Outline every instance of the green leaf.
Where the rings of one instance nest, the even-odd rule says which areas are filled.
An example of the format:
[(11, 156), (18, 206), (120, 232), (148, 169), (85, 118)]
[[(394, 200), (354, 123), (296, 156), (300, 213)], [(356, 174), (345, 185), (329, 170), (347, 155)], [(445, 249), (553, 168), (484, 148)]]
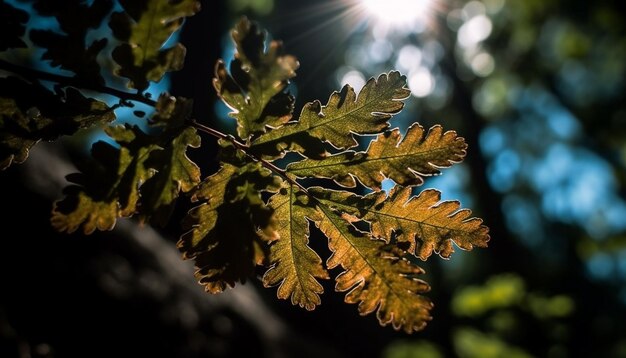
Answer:
[(77, 90), (70, 87), (54, 94), (39, 84), (32, 84), (13, 77), (0, 78), (0, 170), (5, 169), (13, 163), (20, 163), (27, 160), (29, 149), (41, 140), (53, 140), (62, 135), (70, 135), (81, 129), (90, 127), (97, 124), (109, 122), (115, 119), (115, 113), (103, 102), (85, 97)]
[(155, 171), (147, 167), (145, 163), (151, 152), (161, 148), (151, 142), (151, 140), (136, 127), (122, 126), (106, 128), (106, 133), (120, 145), (119, 149), (107, 143), (101, 141), (94, 144), (92, 150), (92, 154), (98, 165), (91, 168), (90, 172), (68, 176), (68, 180), (80, 185), (71, 185), (64, 190), (66, 197), (62, 200), (55, 203), (52, 214), (51, 222), (53, 227), (59, 231), (73, 232), (82, 227), (84, 233), (89, 234), (96, 229), (103, 230), (108, 230), (112, 229), (118, 217), (129, 217), (138, 211), (138, 203), (140, 199), (139, 186), (154, 175)]
[(325, 204), (344, 212), (370, 222), (372, 235), (389, 243), (395, 237), (398, 242), (407, 242), (409, 246), (408, 251), (425, 260), (434, 252), (446, 259), (454, 252), (453, 243), (465, 250), (470, 250), (474, 247), (486, 247), (489, 240), (488, 228), (482, 224), (482, 220), (477, 218), (471, 218), (471, 211), (467, 209), (460, 209), (460, 203), (456, 201), (449, 201), (441, 202), (441, 196), (439, 191), (431, 189), (422, 191), (418, 196), (411, 197), (411, 187), (394, 186), (387, 197), (384, 193), (373, 193), (363, 197), (346, 192), (326, 190), (319, 188), (311, 188), (310, 192)]
[(340, 185), (348, 187), (355, 187), (355, 177), (364, 185), (375, 190), (380, 190), (382, 182), (386, 177), (401, 185), (421, 185), (423, 181), (422, 177), (440, 174), (439, 168), (444, 168), (461, 161), (465, 155), (466, 143), (452, 131), (444, 132), (441, 126), (437, 125), (431, 128), (426, 135), (423, 127), (416, 123), (409, 128), (405, 137), (401, 140), (399, 128), (379, 135), (376, 140), (371, 142), (366, 152), (344, 152), (319, 160), (307, 159), (291, 164), (287, 167), (287, 172), (299, 178), (306, 177), (332, 178)]
[(274, 194), (267, 205), (274, 210), (275, 230), (267, 239), (271, 244), (269, 251), (269, 261), (270, 267), (263, 277), (263, 282), (266, 287), (279, 285), (277, 293), (278, 298), (285, 299), (291, 298), (292, 304), (311, 310), (321, 303), (320, 294), (323, 293), (323, 288), (317, 279), (329, 279), (328, 273), (322, 265), (322, 261), (318, 254), (308, 246), (309, 230), (309, 223), (307, 218), (316, 218), (318, 214), (306, 194), (292, 184), (285, 184), (278, 193)]
[(156, 173), (141, 186), (142, 198), (142, 217), (147, 218), (152, 217), (155, 222), (165, 226), (173, 209), (173, 205), (181, 192), (185, 193), (191, 191), (200, 181), (200, 168), (187, 157), (186, 152), (188, 147), (196, 148), (200, 146), (201, 141), (194, 128), (186, 127), (167, 144), (163, 150), (151, 151), (145, 163), (146, 167), (154, 169)]
[[(190, 210), (183, 223), (184, 230), (189, 230), (182, 235), (177, 245), (185, 258), (195, 260), (197, 278), (209, 293), (217, 293), (234, 286), (238, 282), (243, 282), (254, 273), (254, 266), (264, 261), (266, 254), (265, 244), (256, 231), (265, 231), (264, 236), (272, 235), (271, 217), (272, 209), (266, 206), (260, 195), (262, 191), (277, 191), (280, 184), (270, 171), (255, 162), (248, 162), (238, 153), (222, 155), (223, 159), (237, 164), (224, 163), (218, 172), (204, 180), (191, 200), (203, 200), (203, 203)], [(233, 149), (226, 147), (227, 152)]]
[(119, 207), (117, 201), (113, 200), (95, 200), (85, 192), (80, 190), (78, 186), (70, 186), (63, 191), (66, 197), (63, 201), (56, 202), (52, 213), (51, 222), (52, 226), (58, 231), (71, 233), (77, 230), (81, 227), (85, 234), (89, 234), (95, 231), (96, 229), (101, 231), (112, 230), (120, 213)]
[(167, 129), (175, 129), (185, 126), (186, 120), (190, 118), (193, 110), (193, 100), (182, 97), (175, 97), (163, 92), (158, 99), (155, 108), (155, 112), (151, 118), (150, 121), (153, 126), (164, 127)]
[(406, 77), (394, 71), (387, 74), (382, 74), (376, 79), (370, 79), (357, 96), (353, 88), (348, 85), (344, 86), (340, 93), (335, 92), (331, 95), (327, 104), (323, 106), (319, 101), (308, 103), (304, 106), (298, 121), (288, 123), (261, 136), (252, 142), (252, 150), (256, 153), (275, 155), (279, 154), (286, 150), (297, 151), (306, 155), (312, 155), (319, 156), (325, 153), (319, 140), (326, 141), (338, 149), (346, 149), (358, 145), (352, 134), (375, 134), (384, 131), (389, 125), (388, 120), (403, 108), (403, 100), (409, 96), (410, 92), (406, 87)]
[(391, 324), (396, 330), (402, 329), (408, 333), (423, 329), (431, 318), (429, 312), (432, 307), (430, 300), (421, 295), (430, 289), (427, 283), (416, 277), (424, 273), (422, 269), (403, 258), (404, 252), (399, 248), (380, 240), (372, 239), (369, 235), (358, 230), (348, 222), (350, 218), (335, 211), (324, 205), (319, 205), (320, 220), (315, 223), (329, 239), (329, 247), (333, 254), (327, 261), (328, 269), (342, 266), (343, 272), (336, 277), (336, 291), (347, 292), (345, 299), (346, 303), (356, 303), (360, 314), (365, 315), (375, 312), (381, 325)]
[(114, 59), (120, 66), (116, 72), (119, 76), (130, 78), (129, 87), (144, 91), (148, 86), (150, 81), (158, 82), (166, 72), (178, 70), (182, 67), (186, 50), (180, 43), (168, 49), (161, 49), (171, 35), (180, 28), (185, 18), (193, 15), (200, 10), (200, 2), (193, 0), (170, 1), (154, 0), (125, 0), (120, 2), (127, 13), (117, 12), (112, 15), (109, 25), (118, 39), (125, 42), (115, 48), (112, 54)]
[(252, 135), (266, 132), (266, 126), (277, 127), (289, 121), (293, 112), (294, 98), (283, 92), (299, 66), (297, 61), (292, 55), (283, 55), (282, 43), (271, 40), (265, 50), (266, 33), (255, 24), (243, 17), (232, 32), (232, 37), (236, 46), (235, 58), (230, 64), (230, 74), (223, 61), (219, 61), (216, 66), (213, 84), (219, 96), (233, 111), (230, 115), (237, 120), (239, 137), (246, 140)]

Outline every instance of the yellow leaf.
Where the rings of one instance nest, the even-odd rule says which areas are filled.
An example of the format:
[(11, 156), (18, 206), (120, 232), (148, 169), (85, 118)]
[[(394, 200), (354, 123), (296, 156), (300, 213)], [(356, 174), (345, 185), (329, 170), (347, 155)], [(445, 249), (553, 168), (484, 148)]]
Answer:
[(425, 260), (434, 252), (446, 259), (454, 252), (453, 243), (465, 250), (470, 250), (474, 247), (486, 247), (490, 238), (488, 234), (489, 229), (482, 224), (482, 220), (477, 218), (471, 218), (471, 211), (467, 209), (461, 209), (458, 201), (447, 201), (441, 202), (440, 192), (432, 189), (425, 190), (417, 196), (411, 197), (411, 188), (396, 186), (390, 192), (388, 197), (382, 192), (370, 194), (364, 197), (346, 192), (334, 191), (311, 187), (310, 192), (325, 204), (344, 212), (370, 222), (372, 235), (389, 243), (394, 234), (399, 242), (405, 242), (409, 243), (408, 251)]
[(268, 206), (274, 210), (275, 230), (275, 235), (266, 238), (272, 242), (269, 251), (270, 267), (263, 277), (263, 282), (266, 287), (279, 285), (277, 296), (282, 299), (291, 298), (292, 304), (311, 310), (321, 303), (319, 294), (323, 293), (323, 288), (316, 278), (325, 279), (329, 278), (328, 273), (322, 265), (322, 261), (318, 254), (308, 246), (309, 230), (309, 223), (307, 219), (318, 216), (314, 206), (309, 203), (309, 198), (300, 190), (292, 184), (285, 184), (281, 190), (270, 199)]
[[(72, 233), (82, 226), (84, 234), (90, 234), (97, 229), (103, 231), (113, 229), (117, 219), (120, 215), (118, 205), (116, 201), (96, 201), (92, 198), (83, 192), (77, 192), (71, 201), (77, 201), (73, 204), (70, 204), (67, 199), (61, 202), (57, 202), (52, 213), (51, 222), (52, 226), (58, 231)], [(71, 207), (70, 213), (64, 214), (63, 206), (68, 205)]]
[(403, 258), (403, 251), (380, 240), (373, 239), (367, 234), (359, 231), (348, 222), (349, 218), (323, 205), (318, 205), (320, 217), (316, 224), (329, 240), (329, 248), (333, 253), (326, 263), (329, 269), (341, 266), (344, 270), (336, 279), (336, 291), (347, 292), (345, 299), (346, 303), (357, 303), (360, 315), (375, 313), (381, 325), (391, 324), (396, 330), (402, 329), (408, 333), (423, 329), (431, 317), (429, 312), (433, 305), (429, 299), (421, 295), (430, 289), (427, 283), (415, 277), (425, 272), (420, 268)]
[(319, 155), (323, 154), (320, 140), (328, 142), (338, 149), (344, 149), (354, 147), (357, 143), (352, 134), (373, 134), (382, 132), (389, 126), (388, 122), (392, 115), (398, 113), (404, 106), (403, 100), (409, 96), (410, 92), (406, 87), (406, 77), (395, 71), (388, 74), (381, 74), (377, 79), (371, 78), (365, 85), (358, 95), (350, 85), (344, 86), (341, 92), (335, 92), (331, 95), (327, 104), (323, 106), (319, 101), (308, 103), (304, 106), (298, 121), (289, 123), (260, 136), (252, 143), (252, 150), (265, 155), (272, 155), (285, 150), (292, 150), (307, 154), (313, 153)]
[(423, 127), (416, 123), (411, 126), (402, 140), (399, 129), (381, 134), (370, 145), (366, 152), (343, 152), (320, 160), (312, 159), (307, 159), (290, 164), (287, 168), (287, 172), (297, 177), (311, 177), (332, 178), (340, 185), (348, 187), (355, 187), (355, 177), (364, 185), (375, 190), (380, 190), (382, 181), (386, 178), (390, 178), (400, 185), (421, 185), (423, 181), (422, 177), (440, 174), (440, 168), (450, 167), (454, 163), (461, 162), (465, 155), (466, 143), (452, 131), (444, 132), (441, 126), (437, 125), (431, 128), (426, 135)]

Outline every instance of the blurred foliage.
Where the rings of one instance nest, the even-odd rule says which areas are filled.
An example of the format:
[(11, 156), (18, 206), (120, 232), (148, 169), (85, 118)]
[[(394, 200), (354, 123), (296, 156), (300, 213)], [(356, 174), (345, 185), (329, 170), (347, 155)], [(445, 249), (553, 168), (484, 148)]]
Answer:
[(519, 276), (511, 274), (505, 274), (492, 277), (486, 281), (485, 286), (472, 286), (466, 287), (458, 291), (453, 298), (452, 303), (453, 312), (457, 315), (474, 317), (479, 316), (492, 309), (510, 307), (520, 303), (523, 299), (525, 294), (525, 286), (523, 281)]
[[(493, 310), (512, 308), (520, 308), (528, 311), (538, 319), (566, 317), (575, 312), (575, 304), (571, 297), (564, 295), (557, 295), (549, 297), (533, 292), (527, 292), (524, 281), (520, 276), (513, 274), (501, 274), (488, 279), (483, 286), (468, 286), (456, 291), (451, 304), (453, 313), (459, 316), (477, 317)], [(502, 322), (508, 318), (504, 316), (496, 318), (496, 322)]]
[(388, 346), (383, 353), (383, 358), (444, 358), (444, 356), (440, 349), (435, 345), (427, 341), (421, 340), (417, 340), (415, 341), (397, 341)]
[(453, 338), (455, 351), (460, 358), (529, 358), (533, 356), (521, 349), (507, 344), (496, 336), (485, 334), (471, 328), (459, 328), (454, 334)]

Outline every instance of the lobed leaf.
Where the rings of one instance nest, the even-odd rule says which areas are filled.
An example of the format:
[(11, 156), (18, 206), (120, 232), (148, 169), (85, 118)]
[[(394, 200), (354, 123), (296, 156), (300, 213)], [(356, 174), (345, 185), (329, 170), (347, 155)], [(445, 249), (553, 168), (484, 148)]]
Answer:
[(323, 292), (323, 288), (317, 279), (328, 279), (329, 275), (322, 265), (322, 261), (318, 254), (308, 246), (309, 230), (309, 223), (307, 218), (314, 218), (318, 216), (315, 207), (304, 193), (292, 184), (284, 184), (280, 191), (272, 196), (267, 206), (274, 210), (275, 232), (265, 238), (271, 243), (269, 250), (269, 268), (263, 276), (263, 284), (267, 287), (278, 285), (277, 297), (283, 299), (291, 299), (292, 304), (300, 306), (308, 310), (312, 310), (321, 303), (320, 296)]
[(97, 124), (109, 122), (115, 119), (115, 113), (103, 102), (85, 97), (76, 89), (69, 87), (54, 94), (39, 84), (26, 82), (14, 77), (0, 78), (0, 170), (6, 169), (13, 163), (21, 163), (27, 159), (30, 148), (41, 140), (53, 140), (62, 135), (70, 135), (81, 129), (90, 127)]
[(356, 187), (355, 178), (367, 187), (377, 190), (381, 190), (381, 183), (386, 177), (401, 185), (421, 185), (423, 181), (422, 177), (440, 174), (439, 168), (449, 167), (454, 163), (461, 162), (466, 153), (466, 144), (462, 138), (458, 137), (454, 131), (444, 131), (440, 125), (433, 126), (426, 134), (422, 125), (415, 123), (408, 130), (403, 140), (399, 129), (381, 134), (372, 142), (366, 152), (344, 152), (321, 159), (307, 159), (290, 164), (287, 168), (287, 172), (299, 178), (308, 177), (330, 178), (339, 184), (346, 187)]
[(171, 35), (181, 27), (185, 18), (193, 15), (200, 10), (200, 2), (193, 0), (170, 1), (154, 0), (124, 0), (120, 1), (126, 12), (117, 12), (112, 15), (109, 24), (116, 38), (124, 42), (113, 50), (112, 56), (116, 63), (120, 66), (116, 72), (120, 76), (130, 79), (128, 86), (143, 91), (148, 87), (150, 81), (159, 82), (166, 72), (178, 70), (182, 68), (186, 50), (180, 43), (166, 49), (162, 48)]
[(186, 122), (191, 116), (193, 109), (193, 100), (182, 97), (177, 97), (171, 96), (167, 93), (162, 93), (158, 99), (155, 108), (155, 112), (149, 121), (153, 126), (164, 127), (167, 129), (178, 129), (185, 126)]
[(167, 223), (176, 200), (181, 192), (185, 193), (191, 191), (200, 181), (200, 168), (186, 156), (187, 147), (198, 148), (201, 141), (194, 128), (186, 127), (167, 144), (164, 149), (152, 151), (146, 161), (146, 167), (154, 169), (155, 174), (146, 181), (141, 188), (143, 198), (141, 210), (144, 218), (152, 218), (156, 222), (163, 226)]
[(29, 32), (30, 39), (36, 45), (45, 49), (41, 59), (49, 60), (52, 66), (71, 71), (83, 81), (104, 84), (104, 79), (100, 73), (101, 68), (96, 58), (104, 48), (108, 42), (106, 38), (95, 39), (87, 44), (87, 34), (90, 30), (98, 28), (113, 6), (113, 0), (95, 0), (91, 2), (77, 1), (40, 1), (35, 3), (34, 7), (42, 16), (53, 16), (58, 20), (62, 33), (49, 30), (34, 29)]
[(81, 228), (85, 234), (91, 234), (95, 229), (104, 230), (111, 230), (117, 218), (131, 216), (138, 211), (138, 205), (140, 198), (139, 187), (156, 172), (145, 164), (151, 152), (160, 149), (157, 145), (151, 144), (149, 138), (135, 126), (118, 126), (106, 128), (107, 134), (119, 144), (119, 149), (103, 141), (95, 143), (92, 148), (92, 155), (99, 165), (90, 172), (68, 176), (68, 179), (78, 185), (72, 185), (64, 189), (65, 198), (55, 203), (52, 213), (51, 224), (58, 231), (71, 233)]
[(358, 95), (350, 85), (345, 85), (340, 92), (335, 92), (331, 95), (327, 104), (323, 105), (318, 101), (307, 103), (302, 110), (298, 121), (288, 123), (267, 133), (260, 136), (252, 142), (252, 150), (263, 155), (277, 155), (287, 150), (296, 151), (306, 155), (319, 157), (325, 153), (320, 141), (326, 141), (338, 149), (346, 149), (358, 145), (352, 134), (375, 134), (384, 131), (389, 125), (388, 120), (403, 108), (403, 100), (409, 96), (410, 92), (406, 87), (406, 77), (395, 71), (387, 74), (382, 74), (376, 79), (372, 78), (365, 85)]
[(284, 91), (291, 78), (295, 77), (299, 65), (295, 57), (283, 54), (282, 44), (277, 41), (270, 41), (265, 50), (266, 34), (254, 23), (243, 17), (232, 32), (232, 37), (236, 46), (235, 58), (230, 64), (230, 74), (222, 60), (217, 62), (213, 84), (219, 96), (234, 111), (229, 114), (237, 120), (237, 130), (240, 138), (247, 139), (252, 135), (265, 132), (267, 126), (275, 127), (283, 124), (291, 119), (295, 99)]
[(411, 197), (411, 187), (396, 186), (390, 192), (388, 197), (383, 193), (373, 193), (363, 197), (347, 192), (326, 190), (319, 188), (313, 188), (309, 191), (328, 206), (370, 222), (372, 235), (387, 242), (391, 242), (394, 236), (398, 242), (407, 242), (409, 246), (408, 251), (425, 261), (434, 252), (445, 258), (449, 258), (454, 251), (453, 243), (465, 250), (470, 250), (474, 247), (486, 247), (489, 240), (488, 228), (482, 224), (482, 220), (477, 218), (471, 218), (471, 211), (467, 209), (460, 209), (460, 203), (456, 201), (449, 201), (441, 202), (440, 192), (432, 189), (424, 190), (417, 196)]
[(424, 273), (422, 269), (403, 258), (404, 252), (397, 247), (372, 238), (367, 234), (358, 230), (348, 222), (349, 217), (342, 215), (322, 204), (318, 206), (320, 217), (316, 224), (329, 240), (329, 245), (332, 255), (326, 263), (329, 269), (341, 266), (343, 271), (336, 279), (336, 291), (347, 292), (345, 299), (346, 303), (357, 303), (360, 315), (365, 315), (375, 312), (381, 325), (391, 324), (396, 330), (402, 329), (408, 333), (423, 329), (431, 317), (429, 312), (432, 307), (430, 300), (420, 294), (430, 291), (427, 283), (416, 277)]
[(194, 194), (192, 200), (203, 200), (203, 203), (190, 210), (183, 223), (185, 231), (177, 244), (185, 259), (195, 259), (196, 277), (209, 293), (217, 293), (234, 286), (236, 282), (243, 282), (254, 273), (254, 267), (265, 259), (264, 244), (257, 231), (266, 231), (264, 235), (271, 235), (272, 230), (271, 221), (272, 211), (261, 199), (260, 193), (264, 191), (277, 191), (280, 185), (270, 171), (255, 162), (242, 163), (242, 157), (227, 158), (238, 165), (224, 162), (218, 172), (204, 180)]

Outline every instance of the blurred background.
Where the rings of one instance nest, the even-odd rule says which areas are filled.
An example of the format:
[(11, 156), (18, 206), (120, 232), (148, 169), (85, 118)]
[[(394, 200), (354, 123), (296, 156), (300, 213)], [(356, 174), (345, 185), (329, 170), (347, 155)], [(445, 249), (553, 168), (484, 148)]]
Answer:
[[(330, 0), (304, 1), (274, 0), (203, 1), (203, 11), (189, 19), (177, 37), (187, 48), (186, 67), (150, 89), (156, 94), (164, 90), (195, 99), (194, 114), (201, 122), (234, 134), (234, 122), (212, 88), (213, 65), (218, 58), (231, 59), (234, 49), (228, 31), (243, 14), (256, 21), (300, 60), (301, 66), (290, 90), (297, 97), (296, 114), (306, 102), (325, 99), (347, 82), (359, 90), (368, 78), (396, 69), (407, 76), (412, 95), (403, 111), (390, 122), (403, 130), (416, 121), (427, 127), (437, 123), (464, 136), (469, 145), (467, 160), (428, 180), (422, 188), (439, 188), (444, 199), (459, 200), (492, 229), (489, 248), (465, 252), (458, 250), (449, 261), (434, 256), (422, 264), (432, 287), (433, 320), (424, 331), (409, 336), (378, 325), (374, 316), (359, 317), (355, 306), (344, 304), (342, 295), (333, 292), (333, 282), (326, 282), (322, 305), (311, 313), (276, 299), (274, 289), (264, 289), (256, 280), (217, 296), (206, 295), (194, 281), (191, 263), (181, 261), (175, 246), (180, 221), (188, 207), (180, 205), (170, 226), (157, 230), (124, 220), (111, 232), (88, 236), (55, 234), (47, 223), (52, 201), (61, 197), (65, 174), (75, 171), (67, 157), (98, 134), (85, 134), (81, 142), (66, 141), (62, 146), (38, 145), (27, 162), (0, 173), (4, 228), (0, 242), (0, 357), (130, 356), (197, 357), (409, 357), (626, 357), (626, 41), (625, 2), (617, 0), (586, 1), (538, 0)], [(190, 154), (208, 176), (215, 168), (216, 145), (205, 137), (202, 150)], [(30, 23), (31, 28), (55, 27), (44, 18)], [(122, 121), (135, 119), (130, 113), (118, 113)], [(30, 1), (11, 1), (26, 10)]]

